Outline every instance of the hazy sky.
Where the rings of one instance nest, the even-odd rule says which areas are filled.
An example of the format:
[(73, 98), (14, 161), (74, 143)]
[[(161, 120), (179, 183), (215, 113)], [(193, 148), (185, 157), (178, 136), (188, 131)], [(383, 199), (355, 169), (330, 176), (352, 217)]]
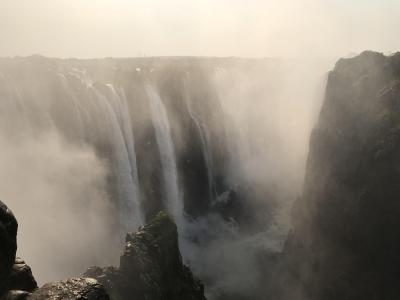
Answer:
[(343, 55), (368, 49), (390, 52), (400, 50), (400, 1), (396, 0), (0, 0), (0, 56), (40, 54), (50, 56), (73, 57), (134, 56), (143, 55), (205, 55), (228, 56), (301, 56), (305, 55), (330, 56)]

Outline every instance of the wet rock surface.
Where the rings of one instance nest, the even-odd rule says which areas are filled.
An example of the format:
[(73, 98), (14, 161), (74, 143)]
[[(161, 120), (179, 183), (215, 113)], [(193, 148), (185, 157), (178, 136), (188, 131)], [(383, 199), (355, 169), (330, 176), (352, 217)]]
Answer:
[(126, 236), (126, 243), (124, 252), (120, 259), (120, 264), (119, 268), (113, 267), (100, 268), (91, 266), (83, 276), (95, 278), (104, 285), (112, 299), (118, 300), (129, 299), (143, 299), (190, 300), (205, 299), (203, 286), (192, 274), (188, 267), (183, 265), (178, 243), (178, 237), (177, 228), (175, 224), (167, 214), (161, 212), (150, 222), (146, 225), (142, 227), (135, 233), (131, 233)]
[(110, 299), (107, 294), (103, 286), (99, 284), (96, 280), (87, 278), (75, 278), (66, 280), (52, 283), (47, 283), (42, 287), (26, 297), (27, 300), (39, 300), (43, 299), (54, 300), (64, 299), (71, 300), (108, 300)]

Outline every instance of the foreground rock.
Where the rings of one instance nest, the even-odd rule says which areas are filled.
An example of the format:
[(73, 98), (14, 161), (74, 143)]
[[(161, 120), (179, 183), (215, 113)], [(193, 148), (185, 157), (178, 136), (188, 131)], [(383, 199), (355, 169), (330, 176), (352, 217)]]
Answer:
[(10, 290), (18, 290), (30, 292), (35, 290), (37, 287), (36, 281), (33, 276), (31, 269), (25, 262), (25, 261), (19, 258), (16, 258), (15, 262), (12, 268), (8, 281), (7, 288)]
[(303, 195), (294, 206), (293, 215), (293, 230), (286, 244), (282, 268), (290, 270), (284, 278), (280, 278), (280, 283), (283, 287), (282, 299), (399, 299), (400, 292), (400, 202), (400, 54), (388, 57), (378, 53), (366, 52), (355, 58), (340, 60), (329, 76), (326, 93), (326, 98), (317, 124), (312, 134)]
[(0, 201), (0, 296), (7, 288), (7, 284), (10, 273), (12, 268), (14, 264), (17, 247), (16, 237), (17, 235), (18, 224), (12, 212), (8, 208), (7, 206)]
[(83, 278), (75, 278), (47, 284), (31, 293), (19, 290), (10, 290), (7, 294), (3, 296), (2, 300), (41, 300), (45, 299), (50, 300), (59, 300), (63, 299), (72, 300), (110, 300), (103, 286), (93, 279)]
[(94, 280), (85, 278), (71, 279), (59, 282), (46, 284), (42, 288), (38, 289), (30, 267), (21, 258), (16, 258), (17, 242), (17, 234), (18, 224), (16, 219), (13, 214), (4, 203), (0, 202), (0, 300), (33, 300), (46, 299), (53, 300), (66, 299), (107, 300), (109, 299), (103, 287)]
[(94, 278), (104, 285), (113, 300), (118, 300), (140, 299), (157, 300), (201, 300), (205, 299), (203, 286), (198, 280), (194, 278), (190, 270), (183, 264), (178, 245), (178, 236), (176, 224), (164, 213), (159, 213), (155, 219), (135, 233), (127, 234), (125, 250), (121, 258), (119, 267), (108, 267), (104, 268), (94, 267), (88, 269), (84, 276)]
[(28, 300), (37, 300), (46, 299), (53, 300), (66, 299), (73, 300), (71, 299), (98, 300), (109, 300), (109, 297), (106, 292), (103, 286), (93, 279), (85, 278), (75, 278), (58, 282), (45, 284), (44, 286), (37, 290), (26, 298)]
[(142, 228), (136, 233), (127, 234), (124, 254), (122, 255), (119, 268), (110, 267), (102, 269), (97, 267), (91, 267), (84, 276), (92, 278), (75, 278), (46, 284), (38, 289), (30, 268), (22, 259), (15, 257), (17, 248), (16, 239), (18, 225), (13, 213), (0, 201), (0, 300), (58, 300), (62, 299), (75, 300), (110, 300), (106, 290), (112, 295), (112, 299), (117, 300), (123, 299), (136, 300), (144, 299), (149, 300), (205, 300), (203, 284), (194, 278), (189, 269), (183, 265), (179, 249), (177, 228), (175, 224), (165, 213), (161, 213), (150, 223)]
[(27, 293), (31, 292), (37, 288), (37, 284), (32, 274), (30, 267), (20, 258), (16, 258), (17, 242), (17, 236), (18, 224), (16, 219), (10, 209), (5, 204), (0, 201), (0, 297), (5, 294), (8, 294), (8, 291), (13, 290), (14, 299), (17, 295), (20, 298)]

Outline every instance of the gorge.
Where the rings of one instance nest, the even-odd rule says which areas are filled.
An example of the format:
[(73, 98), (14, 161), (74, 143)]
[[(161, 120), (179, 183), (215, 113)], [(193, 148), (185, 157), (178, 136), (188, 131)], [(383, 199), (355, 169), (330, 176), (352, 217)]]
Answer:
[[(185, 57), (84, 60), (47, 58), (39, 56), (0, 59), (0, 144), (3, 149), (0, 164), (0, 197), (15, 213), (19, 222), (19, 255), (30, 264), (39, 284), (79, 276), (91, 265), (85, 276), (98, 279), (113, 299), (123, 299), (118, 293), (127, 287), (117, 288), (124, 273), (123, 259), (118, 263), (121, 248), (140, 241), (160, 215), (159, 211), (165, 210), (176, 222), (162, 221), (166, 233), (176, 231), (183, 262), (203, 282), (207, 299), (394, 299), (398, 293), (396, 286), (397, 274), (398, 158), (398, 111), (400, 59), (398, 53), (390, 56), (368, 51), (357, 56), (339, 60), (327, 77), (332, 62), (325, 60), (289, 61), (274, 59), (207, 58)], [(178, 258), (173, 261), (180, 271), (165, 277), (182, 279), (183, 291), (190, 285), (204, 297), (201, 286)], [(163, 288), (148, 299), (178, 299)], [(171, 246), (166, 238), (160, 245), (176, 254), (177, 241)], [(128, 272), (147, 273), (138, 266)], [(124, 240), (126, 233), (138, 230), (137, 235), (131, 234)]]

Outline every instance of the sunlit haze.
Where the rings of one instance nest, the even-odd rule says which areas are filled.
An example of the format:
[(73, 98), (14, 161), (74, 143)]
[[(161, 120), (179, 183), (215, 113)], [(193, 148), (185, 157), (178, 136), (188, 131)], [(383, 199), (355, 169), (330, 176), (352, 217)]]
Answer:
[(0, 0), (0, 299), (14, 299), (32, 294), (25, 299), (51, 299), (124, 300), (344, 300), (399, 299), (400, 237), (400, 0)]
[(400, 18), (396, 15), (400, 8), (400, 2), (393, 0), (357, 0), (351, 1), (335, 0), (158, 0), (3, 0), (0, 3), (0, 56), (7, 56), (39, 54), (56, 57), (100, 57), (165, 56), (244, 56), (249, 57), (292, 56), (341, 56), (367, 49), (372, 49), (384, 52), (392, 52), (399, 48)]

